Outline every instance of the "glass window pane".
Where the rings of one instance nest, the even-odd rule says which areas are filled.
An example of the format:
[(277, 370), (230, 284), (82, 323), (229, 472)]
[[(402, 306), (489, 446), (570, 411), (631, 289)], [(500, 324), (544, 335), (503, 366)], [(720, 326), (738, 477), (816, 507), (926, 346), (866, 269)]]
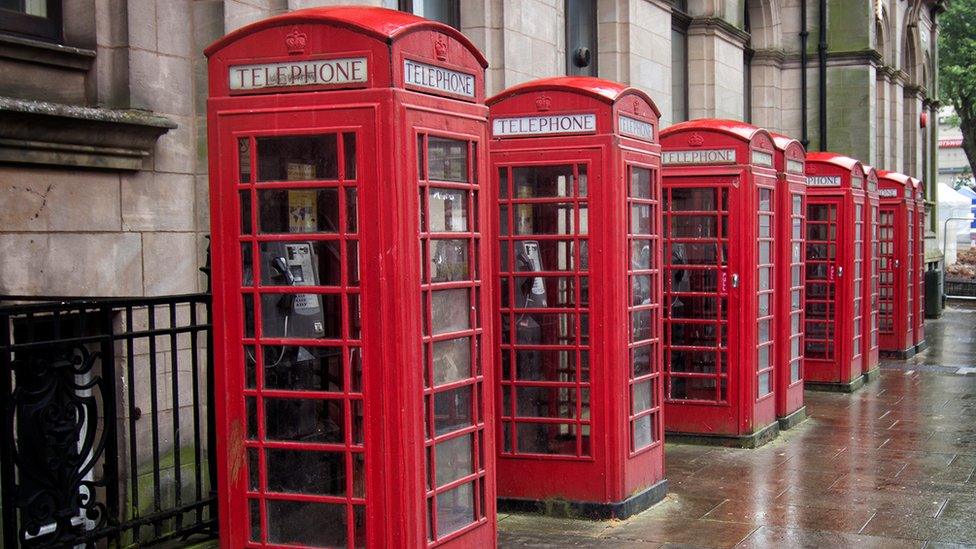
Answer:
[(630, 204), (630, 234), (652, 235), (653, 227), (652, 210), (650, 205), (646, 204)]
[(694, 400), (700, 400), (715, 401), (716, 397), (716, 379), (712, 378), (692, 378), (676, 377), (672, 376), (670, 380), (670, 388), (669, 390), (671, 399)]
[(241, 234), (243, 235), (252, 234), (252, 222), (251, 191), (240, 191), (239, 195), (240, 201), (240, 216)]
[(573, 165), (559, 165), (557, 166), (520, 167), (513, 168), (514, 198), (518, 199), (552, 197), (570, 197), (574, 195), (573, 184)]
[(355, 180), (357, 171), (356, 160), (356, 135), (352, 133), (343, 133), (344, 160), (345, 180)]
[(651, 379), (636, 383), (632, 387), (632, 405), (631, 414), (637, 414), (653, 407), (653, 388)]
[(639, 377), (651, 373), (652, 361), (652, 347), (649, 345), (642, 345), (631, 350), (631, 357), (632, 377)]
[(338, 191), (334, 189), (309, 190), (264, 190), (258, 191), (259, 218), (259, 233), (335, 233), (339, 231), (339, 212)]
[(576, 340), (575, 318), (573, 314), (550, 313), (519, 313), (516, 328), (517, 344), (556, 345), (562, 345), (573, 344)]
[(522, 453), (577, 455), (575, 426), (568, 424), (516, 423), (516, 432), (518, 451)]
[[(250, 138), (238, 138), (238, 154), (239, 176), (239, 183), (250, 183), (252, 170), (251, 166), (250, 149)], [(0, 4), (0, 8), (5, 7), (2, 2)]]
[(265, 389), (305, 391), (324, 391), (341, 392), (343, 388), (342, 348), (299, 346), (264, 346), (263, 350), (264, 354)]
[(430, 281), (434, 283), (466, 280), (470, 278), (468, 251), (468, 241), (460, 239), (445, 240), (431, 239), (429, 243)]
[(431, 292), (431, 310), (433, 323), (432, 330), (432, 335), (470, 329), (470, 316), (471, 306), (469, 290), (465, 288), (460, 289), (440, 290)]
[(346, 492), (346, 470), (344, 453), (298, 450), (270, 449), (266, 449), (266, 471), (268, 482), (268, 490), (274, 492), (344, 496)]
[(463, 190), (436, 188), (429, 188), (429, 232), (463, 232), (468, 230), (468, 192)]
[(474, 473), (473, 454), (473, 434), (468, 434), (439, 443), (435, 447), (436, 462), (435, 483), (439, 487)]
[(521, 417), (572, 418), (576, 417), (576, 387), (526, 387), (516, 387), (516, 416)]
[(464, 337), (444, 341), (440, 341), (432, 343), (434, 384), (440, 385), (471, 377), (471, 337)]
[(516, 379), (523, 381), (538, 381), (571, 382), (576, 380), (576, 368), (575, 351), (563, 350), (519, 350), (515, 352), (516, 360)]
[(337, 137), (334, 133), (326, 135), (315, 135), (272, 137), (257, 137), (258, 181), (290, 181), (338, 179), (338, 150)]
[[(338, 286), (341, 282), (341, 260), (340, 245), (338, 241), (299, 242), (285, 241), (259, 243), (260, 252), (259, 265), (262, 285), (285, 286)], [(244, 265), (245, 272), (250, 270), (249, 265)]]
[(472, 386), (468, 385), (455, 389), (434, 394), (435, 436), (442, 435), (472, 425), (473, 421), (471, 410)]
[(758, 391), (758, 396), (764, 396), (772, 392), (771, 383), (771, 372), (766, 372), (761, 374), (760, 373), (758, 380), (759, 384)]
[[(565, 271), (574, 269), (573, 241), (567, 240), (526, 240), (512, 242), (515, 253), (515, 270), (519, 272), (546, 271)], [(507, 243), (502, 242), (503, 249), (507, 251)]]
[(541, 204), (521, 204), (515, 205), (514, 215), (515, 233), (520, 235), (539, 234), (574, 234), (576, 225), (574, 208), (572, 204), (552, 203), (543, 203)]
[(432, 181), (468, 182), (468, 142), (438, 137), (430, 135), (428, 139), (428, 152), (427, 156), (428, 166), (428, 179)]
[(262, 295), (262, 337), (271, 338), (341, 338), (341, 297), (336, 295), (300, 294), (269, 293)]
[(716, 200), (716, 190), (711, 188), (672, 188), (670, 200), (667, 209), (674, 211), (714, 211), (717, 209)]
[(437, 495), (437, 537), (443, 537), (464, 527), (476, 520), (474, 513), (474, 492), (473, 483), (468, 483), (443, 493)]
[(264, 401), (265, 411), (265, 430), (267, 440), (303, 442), (336, 443), (340, 444), (344, 442), (344, 427), (343, 402), (339, 400), (325, 400), (270, 398), (265, 397)]
[(630, 341), (635, 342), (649, 339), (653, 337), (654, 330), (652, 324), (653, 315), (651, 310), (641, 310), (631, 312), (631, 336)]
[(653, 414), (640, 417), (633, 421), (632, 426), (632, 431), (634, 451), (640, 450), (654, 442), (653, 437), (653, 422), (652, 424)]
[(631, 255), (630, 258), (632, 270), (644, 270), (653, 268), (653, 262), (651, 240), (633, 239), (630, 244)]
[(358, 208), (357, 189), (353, 188), (346, 188), (346, 210), (347, 232), (356, 234), (358, 225)]
[(630, 181), (630, 197), (641, 199), (653, 199), (651, 188), (651, 172), (648, 168), (632, 167)]
[(670, 218), (670, 236), (680, 238), (715, 238), (718, 236), (717, 231), (717, 216), (693, 215), (672, 215)]
[(274, 544), (289, 544), (320, 547), (345, 547), (347, 543), (347, 517), (345, 504), (334, 504), (276, 500), (267, 499), (266, 504), (268, 532), (268, 542)]

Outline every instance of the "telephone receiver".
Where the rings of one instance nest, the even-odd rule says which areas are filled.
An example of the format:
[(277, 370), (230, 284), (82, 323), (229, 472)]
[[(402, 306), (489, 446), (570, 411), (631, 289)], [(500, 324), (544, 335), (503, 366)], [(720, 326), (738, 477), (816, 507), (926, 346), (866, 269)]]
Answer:
[[(536, 272), (544, 270), (541, 259), (539, 242), (533, 240), (515, 241), (515, 248), (518, 271)], [(532, 284), (527, 292), (523, 290), (523, 295), (519, 296), (523, 301), (519, 306), (526, 307), (547, 307), (545, 280), (541, 277), (537, 276), (532, 278)]]
[[(295, 285), (295, 278), (289, 269), (285, 257), (276, 257), (270, 261), (270, 268), (274, 271), (273, 278), (283, 280), (285, 285), (291, 286)], [(279, 300), (277, 304), (278, 308), (282, 310), (286, 314), (290, 312), (294, 303), (295, 294), (285, 294)]]

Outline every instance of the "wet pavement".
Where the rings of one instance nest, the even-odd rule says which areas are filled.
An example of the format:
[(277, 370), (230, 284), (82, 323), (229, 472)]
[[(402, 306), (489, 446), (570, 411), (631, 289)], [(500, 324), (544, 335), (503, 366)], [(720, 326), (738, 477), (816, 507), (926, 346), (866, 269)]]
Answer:
[(603, 547), (626, 548), (681, 547), (976, 547), (976, 308), (950, 305), (941, 319), (926, 321), (928, 349), (909, 360), (883, 360), (881, 377), (854, 394), (807, 392), (805, 396), (810, 418), (759, 449), (747, 450), (676, 444), (666, 444), (666, 469), (671, 491), (662, 503), (625, 521), (596, 522), (523, 515), (500, 516), (500, 547)]

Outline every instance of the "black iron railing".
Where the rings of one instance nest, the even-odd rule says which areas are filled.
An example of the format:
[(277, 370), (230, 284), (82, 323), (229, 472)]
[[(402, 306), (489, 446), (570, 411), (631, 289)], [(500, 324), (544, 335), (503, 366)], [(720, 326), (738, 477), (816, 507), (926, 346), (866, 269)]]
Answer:
[(212, 488), (214, 473), (213, 441), (211, 300), (208, 294), (143, 298), (63, 300), (26, 303), (23, 298), (1, 297), (0, 313), (0, 494), (4, 547), (134, 547), (216, 536), (216, 501)]

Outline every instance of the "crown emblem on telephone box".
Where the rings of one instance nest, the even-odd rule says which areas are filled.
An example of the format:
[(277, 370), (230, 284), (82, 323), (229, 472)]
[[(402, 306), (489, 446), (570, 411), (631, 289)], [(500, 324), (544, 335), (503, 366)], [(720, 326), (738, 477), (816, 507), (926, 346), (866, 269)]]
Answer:
[(292, 31), (285, 37), (285, 44), (289, 54), (294, 55), (302, 54), (304, 51), (307, 44), (307, 34), (301, 31), (295, 26)]
[(434, 43), (434, 50), (436, 58), (441, 61), (445, 61), (447, 57), (448, 44), (445, 39), (442, 35), (438, 35)]
[(699, 147), (704, 144), (704, 139), (699, 133), (694, 133), (689, 137), (688, 142), (689, 146)]
[(537, 110), (542, 111), (546, 111), (550, 110), (551, 106), (551, 97), (543, 95), (536, 98), (535, 103)]

